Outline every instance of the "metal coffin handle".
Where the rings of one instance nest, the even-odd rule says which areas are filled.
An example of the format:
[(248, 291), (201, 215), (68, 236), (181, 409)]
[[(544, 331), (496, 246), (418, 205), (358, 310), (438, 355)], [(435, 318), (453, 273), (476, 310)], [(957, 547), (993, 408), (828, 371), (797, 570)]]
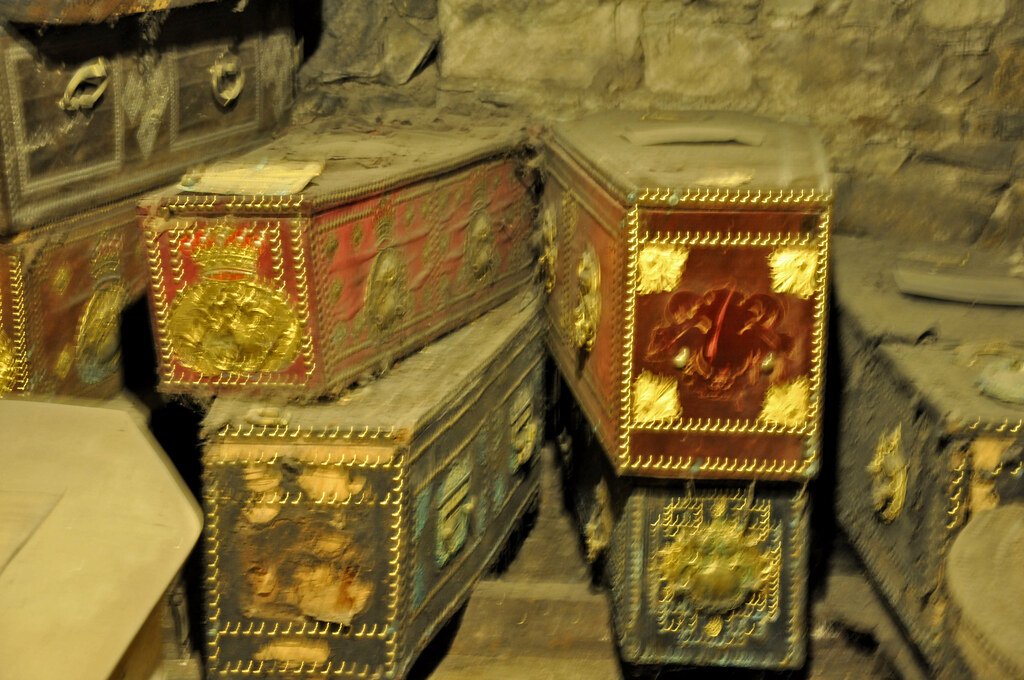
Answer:
[(226, 108), (239, 97), (243, 90), (245, 83), (245, 74), (240, 63), (237, 54), (230, 51), (225, 51), (218, 57), (210, 68), (212, 93), (219, 105)]
[(63, 96), (58, 103), (63, 110), (70, 112), (92, 109), (103, 95), (109, 84), (109, 63), (104, 57), (98, 57), (84, 64), (75, 71), (65, 89)]

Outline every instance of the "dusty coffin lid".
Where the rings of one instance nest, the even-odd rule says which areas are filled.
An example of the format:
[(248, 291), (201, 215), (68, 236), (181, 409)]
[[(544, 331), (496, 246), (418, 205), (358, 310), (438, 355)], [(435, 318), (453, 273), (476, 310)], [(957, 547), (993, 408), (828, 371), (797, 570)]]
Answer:
[(397, 364), (382, 377), (347, 393), (335, 401), (311, 405), (289, 405), (273, 409), (275, 422), (265, 425), (260, 424), (267, 409), (264, 402), (224, 396), (215, 400), (204, 422), (204, 434), (209, 438), (221, 431), (272, 435), (316, 433), (352, 429), (372, 436), (383, 434), (396, 439), (405, 439), (414, 434), (421, 424), (429, 422), (485, 378), (485, 369), (498, 355), (516, 351), (523, 342), (522, 336), (531, 323), (539, 324), (539, 309), (534, 295), (525, 292), (456, 331), (431, 344)]
[[(187, 173), (181, 187), (197, 194), (216, 194), (241, 197), (236, 203), (244, 205), (246, 196), (274, 196), (291, 197), (280, 203), (295, 205), (301, 195), (301, 204), (310, 209), (340, 205), (464, 167), (485, 159), (511, 155), (524, 146), (526, 139), (525, 127), (519, 122), (480, 122), (468, 117), (427, 115), (420, 111), (409, 125), (390, 123), (371, 126), (321, 121), (294, 127), (273, 141), (250, 151)], [(251, 167), (248, 181), (237, 189), (204, 190), (205, 184), (224, 168), (234, 169)], [(322, 168), (304, 188), (286, 188), (287, 182), (279, 181), (286, 167), (321, 162)], [(173, 199), (164, 192), (156, 195), (161, 200)]]
[[(881, 351), (895, 365), (898, 374), (910, 381), (933, 411), (936, 418), (945, 423), (950, 434), (979, 430), (999, 433), (1008, 436), (1018, 436), (1024, 428), (1024, 405), (1000, 399), (987, 393), (1002, 387), (1011, 391), (1021, 381), (1019, 369), (1008, 374), (993, 369), (1008, 368), (1017, 357), (1024, 355), (1024, 349), (1016, 349), (1009, 344), (997, 349), (989, 343), (968, 342), (950, 346), (923, 345), (917, 346), (889, 343), (882, 343)], [(1005, 387), (994, 381), (1009, 381)]]
[(1, 676), (22, 680), (66, 678), (106, 680), (194, 547), (202, 526), (201, 510), (160, 448), (127, 409), (13, 400), (0, 401), (0, 431), (5, 439), (0, 449), (0, 643)]
[(618, 111), (595, 114), (579, 120), (554, 125), (552, 139), (583, 166), (598, 175), (604, 185), (623, 202), (632, 202), (630, 194), (641, 188), (661, 188), (679, 190), (702, 188), (829, 191), (831, 186), (827, 158), (818, 136), (808, 127), (777, 122), (744, 113), (705, 111), (646, 113)]

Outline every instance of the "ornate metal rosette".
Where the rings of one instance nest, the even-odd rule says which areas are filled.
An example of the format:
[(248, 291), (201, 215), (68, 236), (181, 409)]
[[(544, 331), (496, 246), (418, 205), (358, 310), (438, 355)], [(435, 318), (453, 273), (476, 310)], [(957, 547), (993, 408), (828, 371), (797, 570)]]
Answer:
[(674, 635), (681, 644), (731, 645), (739, 637), (762, 638), (770, 625), (780, 614), (783, 525), (773, 521), (771, 500), (753, 497), (752, 489), (694, 493), (668, 500), (652, 525), (653, 555), (648, 569), (650, 602), (660, 632)]

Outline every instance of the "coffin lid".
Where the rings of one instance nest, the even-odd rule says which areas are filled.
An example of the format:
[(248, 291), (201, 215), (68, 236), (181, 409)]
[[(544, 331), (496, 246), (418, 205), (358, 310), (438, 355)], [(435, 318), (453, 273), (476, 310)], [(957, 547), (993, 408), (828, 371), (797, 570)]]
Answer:
[(584, 166), (595, 172), (609, 189), (625, 202), (632, 202), (630, 194), (641, 188), (662, 188), (678, 190), (701, 188), (828, 191), (831, 185), (827, 158), (817, 134), (808, 127), (778, 122), (745, 113), (706, 111), (667, 112), (648, 113), (616, 111), (596, 114), (575, 121), (559, 123), (552, 130), (553, 141)]
[[(294, 127), (272, 142), (226, 160), (231, 168), (247, 164), (253, 168), (252, 179), (242, 190), (214, 191), (221, 195), (304, 196), (303, 204), (310, 208), (339, 205), (463, 168), (481, 160), (510, 155), (524, 145), (526, 137), (523, 126), (515, 122), (481, 122), (469, 117), (418, 113), (409, 124), (388, 123), (367, 125), (321, 121)], [(323, 163), (323, 169), (302, 190), (283, 190), (274, 169), (297, 163)], [(203, 194), (202, 180), (218, 170), (218, 163), (188, 172), (183, 182), (195, 184), (194, 192)], [(165, 204), (170, 197), (165, 190), (155, 196)], [(260, 174), (268, 179), (260, 184)]]
[(1001, 400), (988, 395), (983, 390), (986, 381), (997, 377), (993, 371), (1009, 364), (1024, 354), (1024, 350), (1009, 343), (997, 348), (989, 343), (966, 342), (955, 345), (926, 345), (918, 346), (890, 343), (882, 343), (880, 350), (894, 365), (898, 374), (910, 381), (924, 404), (930, 408), (937, 419), (943, 422), (950, 434), (978, 430), (1000, 433), (1006, 436), (1018, 436), (1024, 426), (1024, 406)]
[[(380, 378), (353, 390), (330, 402), (307, 405), (294, 404), (271, 406), (267, 402), (235, 397), (219, 397), (212, 406), (204, 422), (205, 437), (213, 437), (224, 427), (249, 429), (249, 425), (256, 425), (255, 433), (273, 434), (278, 426), (282, 431), (301, 430), (365, 433), (392, 433), (391, 438), (407, 439), (423, 424), (438, 416), (485, 378), (486, 368), (498, 357), (514, 353), (525, 345), (524, 333), (537, 332), (539, 312), (535, 296), (527, 293), (514, 298), (475, 321), (431, 344), (397, 364)], [(263, 422), (269, 411), (273, 417)]]
[(202, 524), (201, 511), (164, 453), (127, 408), (74, 405), (9, 399), (0, 401), (0, 431), (5, 439), (0, 449), (0, 606), (0, 652), (4, 677), (30, 679), (73, 678), (84, 680), (108, 678), (141, 627), (175, 577), (198, 538)]

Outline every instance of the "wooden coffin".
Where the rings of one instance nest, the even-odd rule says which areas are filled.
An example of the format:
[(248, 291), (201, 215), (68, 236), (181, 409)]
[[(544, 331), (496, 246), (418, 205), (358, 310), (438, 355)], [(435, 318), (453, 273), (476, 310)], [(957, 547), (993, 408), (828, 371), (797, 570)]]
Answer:
[(789, 669), (802, 667), (806, 656), (807, 558), (809, 547), (809, 498), (805, 485), (789, 483), (687, 481), (673, 484), (616, 475), (584, 416), (566, 431), (570, 431), (572, 444), (565, 471), (572, 506), (584, 534), (588, 555), (600, 568), (611, 593), (612, 618), (622, 660), (635, 666), (664, 665)]
[(678, 478), (804, 479), (814, 475), (818, 467), (818, 431), (821, 407), (830, 204), (829, 181), (821, 145), (809, 130), (740, 114), (711, 113), (636, 114), (617, 111), (555, 126), (546, 144), (547, 181), (542, 206), (542, 265), (546, 279), (551, 352), (620, 474)]
[(146, 28), (136, 20), (72, 27), (0, 26), (0, 143), (4, 160), (0, 196), (0, 234), (21, 231), (148, 190), (172, 180), (192, 165), (263, 140), (283, 120), (291, 103), (295, 65), (294, 40), (287, 3), (256, 0), (243, 13), (233, 13), (233, 3), (219, 3), (178, 10)]
[(539, 480), (534, 458), (540, 444), (543, 357), (538, 307), (532, 299), (519, 297), (398, 364), (388, 375), (332, 403), (271, 409), (255, 401), (218, 397), (205, 420), (204, 491), (206, 508), (207, 672), (212, 676), (400, 678), (439, 627), (465, 602), (475, 581), (494, 559), (518, 521), (536, 500)]
[(134, 204), (122, 202), (0, 242), (0, 395), (11, 393), (56, 394), (102, 398), (114, 396), (121, 388), (120, 353), (120, 313), (129, 303), (145, 294), (146, 272), (143, 242), (136, 227)]
[(125, 15), (167, 10), (207, 2), (211, 0), (0, 0), (0, 20), (14, 22), (40, 24), (67, 24), (98, 23), (112, 20)]
[(1024, 498), (1024, 406), (989, 397), (1012, 380), (1012, 368), (1024, 353), (1016, 342), (1024, 325), (1024, 313), (1020, 309), (960, 305), (906, 297), (896, 293), (891, 272), (900, 248), (877, 242), (843, 239), (836, 241), (838, 345), (845, 374), (837, 458), (836, 510), (838, 519), (891, 607), (938, 678), (966, 677), (953, 644), (948, 594), (942, 579), (951, 542), (975, 512)]
[[(161, 389), (198, 395), (242, 391), (310, 399), (342, 389), (363, 375), (379, 370), (508, 299), (533, 277), (529, 239), (533, 210), (523, 166), (523, 138), (517, 127), (474, 126), (468, 121), (418, 128), (395, 126), (345, 131), (310, 127), (296, 128), (269, 145), (234, 160), (230, 168), (253, 168), (250, 194), (155, 193), (140, 206), (140, 219), (146, 235), (151, 269), (151, 295), (160, 357)], [(325, 162), (322, 171), (304, 190), (280, 192), (280, 174), (292, 166), (274, 164), (282, 160)], [(197, 187), (212, 180), (209, 174), (195, 179)]]

